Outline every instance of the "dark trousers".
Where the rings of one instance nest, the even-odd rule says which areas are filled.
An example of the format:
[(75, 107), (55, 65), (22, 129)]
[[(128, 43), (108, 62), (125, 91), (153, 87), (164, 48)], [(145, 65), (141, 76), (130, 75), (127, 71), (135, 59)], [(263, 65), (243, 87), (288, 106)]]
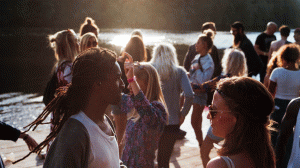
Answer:
[[(277, 99), (276, 97), (275, 102), (275, 106), (279, 107), (279, 109), (277, 109), (271, 114), (270, 118), (271, 120), (278, 122), (272, 126), (278, 130), (280, 127), (282, 119), (286, 111), (286, 109), (290, 101), (290, 100)], [(283, 165), (279, 166), (282, 168), (286, 168), (290, 157), (292, 148), (293, 140), (293, 133), (289, 138), (289, 139), (286, 146), (286, 153), (285, 153)], [(271, 134), (271, 138), (272, 144), (275, 150), (276, 145), (277, 141), (278, 132), (274, 131), (272, 131)]]
[(3, 161), (0, 155), (0, 168), (5, 168)]
[(160, 168), (169, 168), (169, 163), (172, 152), (178, 135), (180, 125), (168, 125), (166, 126), (165, 126), (164, 130), (159, 142), (158, 147), (158, 158), (157, 156), (158, 166)]
[(268, 57), (266, 56), (260, 56), (261, 59), (263, 64), (262, 69), (261, 68), (259, 75), (260, 73), (260, 82), (263, 83), (264, 82), (264, 78), (266, 74), (267, 65), (268, 63)]

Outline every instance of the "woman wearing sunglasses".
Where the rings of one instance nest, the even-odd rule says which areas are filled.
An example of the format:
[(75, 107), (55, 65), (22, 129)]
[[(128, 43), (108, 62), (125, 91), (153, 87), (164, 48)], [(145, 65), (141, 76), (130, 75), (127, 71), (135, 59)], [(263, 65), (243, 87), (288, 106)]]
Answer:
[(212, 131), (214, 135), (221, 137), (225, 139), (224, 143), (218, 152), (219, 156), (209, 161), (206, 168), (239, 167), (248, 168), (252, 167), (263, 168), (275, 168), (275, 158), (273, 149), (271, 145), (270, 133), (268, 127), (270, 122), (269, 117), (274, 108), (274, 101), (271, 94), (267, 90), (260, 82), (248, 77), (233, 77), (223, 79), (218, 83), (217, 88), (214, 94), (213, 101), (209, 113), (207, 117), (211, 122)]
[(93, 47), (97, 47), (98, 45), (98, 40), (95, 34), (90, 32), (85, 34), (81, 37), (80, 46), (81, 52), (82, 52), (88, 49)]
[(125, 62), (125, 71), (128, 83), (129, 94), (124, 94), (121, 101), (119, 109), (113, 105), (113, 113), (115, 116), (116, 130), (119, 146), (122, 141), (126, 126), (125, 141), (125, 146), (122, 157), (122, 160), (127, 167), (154, 167), (155, 152), (158, 147), (158, 143), (164, 127), (168, 121), (168, 114), (165, 108), (165, 103), (158, 74), (155, 68), (151, 65), (147, 63), (137, 63), (133, 64), (132, 57), (126, 53), (124, 54), (129, 58), (129, 62)]

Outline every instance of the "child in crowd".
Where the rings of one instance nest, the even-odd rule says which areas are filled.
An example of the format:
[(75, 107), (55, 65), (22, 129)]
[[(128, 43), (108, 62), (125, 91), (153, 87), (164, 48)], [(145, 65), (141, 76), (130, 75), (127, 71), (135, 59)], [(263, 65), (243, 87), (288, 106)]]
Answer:
[[(191, 67), (189, 73), (190, 77), (190, 81), (193, 89), (197, 89), (198, 87), (197, 86), (211, 79), (212, 76), (214, 71), (214, 63), (212, 58), (209, 53), (210, 49), (212, 48), (213, 44), (212, 38), (213, 34), (212, 30), (208, 30), (203, 33), (205, 34), (200, 35), (197, 42), (195, 46), (196, 48), (196, 52), (199, 54), (195, 56), (195, 57), (191, 63)], [(202, 113), (204, 109), (204, 108), (207, 104), (207, 93), (195, 93), (194, 97), (193, 106), (193, 110), (191, 119), (191, 123), (196, 135), (196, 137), (199, 143), (200, 148), (201, 146), (203, 141), (202, 128)]]
[(126, 125), (125, 146), (122, 157), (122, 160), (127, 167), (154, 167), (155, 152), (158, 146), (158, 143), (164, 128), (168, 121), (168, 114), (165, 108), (165, 101), (161, 89), (160, 80), (156, 70), (151, 64), (143, 63), (133, 64), (131, 56), (129, 54), (125, 53), (127, 57), (129, 57), (130, 62), (124, 64), (129, 87), (128, 85), (129, 94), (124, 94), (122, 98), (120, 108), (113, 106), (113, 113), (115, 116), (116, 130), (119, 146), (122, 141)]

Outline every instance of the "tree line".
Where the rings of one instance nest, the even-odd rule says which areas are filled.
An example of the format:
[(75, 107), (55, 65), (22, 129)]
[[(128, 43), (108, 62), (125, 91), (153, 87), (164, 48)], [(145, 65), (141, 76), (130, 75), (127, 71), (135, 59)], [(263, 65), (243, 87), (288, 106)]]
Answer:
[(17, 1), (5, 0), (1, 2), (1, 14), (0, 19), (2, 27), (79, 27), (87, 15), (96, 20), (97, 25), (101, 28), (141, 28), (175, 30), (199, 30), (202, 24), (207, 21), (212, 21), (216, 23), (218, 30), (228, 30), (230, 26), (233, 22), (238, 20), (243, 22), (247, 30), (258, 31), (264, 30), (267, 22), (274, 21), (279, 25), (286, 24), (293, 28), (299, 27), (300, 10), (300, 2), (296, 0), (247, 0), (243, 1), (231, 0), (162, 0), (67, 0), (57, 1), (49, 0), (44, 0), (40, 1), (32, 0), (25, 0)]

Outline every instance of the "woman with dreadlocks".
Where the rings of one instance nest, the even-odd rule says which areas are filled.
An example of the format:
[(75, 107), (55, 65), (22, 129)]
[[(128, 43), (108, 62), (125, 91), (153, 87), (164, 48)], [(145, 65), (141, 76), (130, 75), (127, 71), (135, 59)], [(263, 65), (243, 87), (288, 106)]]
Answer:
[(33, 128), (33, 130), (45, 120), (49, 114), (53, 112), (53, 117), (52, 124), (54, 125), (53, 130), (42, 143), (38, 145), (35, 149), (22, 159), (28, 156), (33, 152), (39, 152), (51, 141), (55, 138), (52, 144), (45, 160), (44, 167), (106, 167), (110, 168), (115, 167), (120, 167), (118, 147), (114, 134), (110, 120), (104, 114), (105, 110), (109, 104), (118, 104), (121, 99), (121, 92), (124, 87), (124, 83), (121, 79), (121, 71), (116, 59), (115, 53), (107, 49), (97, 48), (92, 48), (81, 53), (74, 62), (72, 68), (72, 81), (67, 90), (60, 90), (57, 96), (45, 109), (38, 117), (35, 121), (28, 125), (29, 129)]

